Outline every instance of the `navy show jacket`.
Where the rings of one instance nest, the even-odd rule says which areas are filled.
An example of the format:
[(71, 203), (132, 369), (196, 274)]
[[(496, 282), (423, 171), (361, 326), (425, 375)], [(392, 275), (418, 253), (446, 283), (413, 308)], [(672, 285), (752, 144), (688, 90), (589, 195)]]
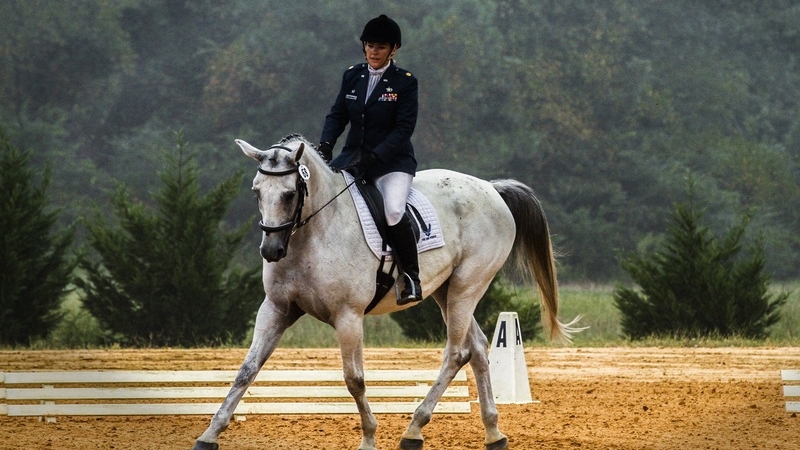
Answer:
[(392, 61), (365, 103), (365, 98), (369, 79), (368, 64), (363, 63), (352, 66), (344, 73), (340, 90), (323, 126), (320, 142), (327, 142), (334, 146), (349, 122), (350, 128), (342, 151), (331, 163), (331, 167), (338, 169), (350, 166), (358, 162), (362, 151), (372, 151), (378, 156), (378, 161), (365, 173), (368, 178), (375, 178), (391, 172), (404, 172), (414, 175), (417, 167), (413, 146), (410, 139), (416, 125), (418, 106), (418, 80), (409, 72), (396, 66)]

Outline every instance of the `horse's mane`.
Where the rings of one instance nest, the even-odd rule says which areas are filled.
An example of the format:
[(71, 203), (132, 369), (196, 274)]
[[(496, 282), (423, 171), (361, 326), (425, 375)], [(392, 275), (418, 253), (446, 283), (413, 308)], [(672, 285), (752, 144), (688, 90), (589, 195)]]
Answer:
[(317, 144), (312, 143), (302, 135), (298, 133), (291, 133), (282, 138), (278, 143), (280, 145), (291, 143), (299, 141), (314, 149), (315, 153), (322, 159), (324, 160), (324, 156), (320, 152)]
[(316, 146), (312, 144), (302, 135), (298, 133), (292, 133), (287, 135), (278, 142), (278, 144), (285, 144), (298, 141), (302, 141), (309, 144), (314, 146), (316, 149)]

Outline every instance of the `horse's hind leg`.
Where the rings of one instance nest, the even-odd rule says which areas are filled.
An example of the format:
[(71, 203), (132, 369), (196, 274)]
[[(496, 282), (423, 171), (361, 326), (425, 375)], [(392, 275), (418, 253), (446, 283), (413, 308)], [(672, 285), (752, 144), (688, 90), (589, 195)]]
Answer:
[[(448, 338), (439, 375), (423, 401), (416, 409), (408, 426), (401, 437), (400, 450), (420, 450), (423, 446), (422, 428), (430, 421), (435, 407), (458, 372), (471, 358), (471, 349), (467, 342), (470, 338), (468, 332), (472, 320), (471, 316), (477, 301), (469, 305), (469, 298), (480, 298), (485, 289), (470, 287), (465, 290), (459, 290), (456, 295), (449, 281), (444, 284), (433, 294), (443, 312), (443, 317), (446, 324)], [(449, 304), (455, 298), (459, 299), (462, 303), (456, 306)]]
[(355, 401), (361, 420), (362, 440), (358, 450), (376, 450), (375, 434), (377, 429), (377, 422), (370, 408), (366, 395), (366, 386), (364, 378), (363, 361), (363, 317), (357, 314), (344, 314), (336, 319), (334, 327), (335, 327), (340, 348), (343, 366), (343, 374), (346, 386)]
[[(488, 354), (487, 350), (489, 343), (476, 321), (472, 318), (470, 327), (464, 343), (467, 353), (462, 353), (463, 357), (461, 364), (453, 373), (453, 377), (468, 360), (475, 376), (482, 420), (485, 430), (485, 450), (505, 450), (508, 445), (507, 437), (498, 429), (498, 414), (491, 386)], [(421, 429), (430, 419), (430, 413), (426, 414), (421, 405), (415, 412), (411, 423), (403, 435), (400, 444), (401, 450), (421, 450), (423, 443)], [(445, 367), (450, 365), (446, 359), (442, 369), (444, 374)], [(448, 387), (449, 382), (443, 386)], [(437, 386), (441, 380), (437, 380)]]
[(192, 450), (215, 450), (219, 448), (217, 441), (218, 437), (228, 426), (234, 412), (246, 390), (255, 379), (259, 371), (276, 347), (284, 331), (298, 319), (303, 314), (300, 310), (279, 311), (266, 299), (260, 306), (256, 320), (252, 343), (229, 392), (217, 412), (213, 417), (209, 426), (197, 440)]
[(433, 294), (443, 312), (443, 317), (447, 325), (448, 339), (441, 370), (436, 382), (422, 403), (416, 410), (409, 425), (401, 437), (400, 450), (421, 450), (423, 446), (422, 428), (429, 422), (434, 408), (458, 371), (469, 361), (475, 375), (481, 410), (481, 415), (485, 430), (485, 450), (503, 450), (507, 448), (507, 438), (498, 429), (498, 414), (494, 400), (489, 376), (488, 341), (472, 315), (477, 301), (470, 303), (469, 299), (480, 299), (488, 287), (490, 280), (484, 283), (455, 283), (448, 281)]
[(498, 425), (498, 414), (492, 390), (490, 375), (488, 353), (488, 340), (473, 317), (467, 340), (471, 354), (470, 365), (473, 371), (476, 383), (481, 412), (481, 416), (485, 430), (485, 442), (486, 450), (502, 450), (507, 448), (507, 437), (500, 432)]

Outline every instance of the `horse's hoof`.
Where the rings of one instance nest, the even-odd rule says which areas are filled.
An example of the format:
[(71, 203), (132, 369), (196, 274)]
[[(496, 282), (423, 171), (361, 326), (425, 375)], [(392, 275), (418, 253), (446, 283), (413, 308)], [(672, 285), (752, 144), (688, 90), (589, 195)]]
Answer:
[(422, 450), (423, 446), (423, 439), (410, 439), (402, 438), (399, 445), (399, 450)]
[(487, 449), (485, 450), (506, 450), (508, 447), (508, 441), (505, 437), (495, 442), (490, 444), (486, 444), (485, 448)]
[(202, 441), (197, 440), (192, 448), (192, 450), (218, 450), (220, 446), (216, 443), (210, 443)]

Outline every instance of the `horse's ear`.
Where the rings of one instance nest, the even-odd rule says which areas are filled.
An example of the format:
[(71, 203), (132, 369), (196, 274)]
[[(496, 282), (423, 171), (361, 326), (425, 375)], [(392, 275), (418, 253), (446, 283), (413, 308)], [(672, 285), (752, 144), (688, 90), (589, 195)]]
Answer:
[(264, 152), (256, 148), (250, 144), (245, 141), (236, 138), (235, 142), (242, 150), (246, 155), (258, 161), (262, 160), (265, 154)]
[(305, 147), (304, 143), (301, 142), (301, 144), (297, 151), (295, 158), (295, 162), (299, 162), (303, 154)]

